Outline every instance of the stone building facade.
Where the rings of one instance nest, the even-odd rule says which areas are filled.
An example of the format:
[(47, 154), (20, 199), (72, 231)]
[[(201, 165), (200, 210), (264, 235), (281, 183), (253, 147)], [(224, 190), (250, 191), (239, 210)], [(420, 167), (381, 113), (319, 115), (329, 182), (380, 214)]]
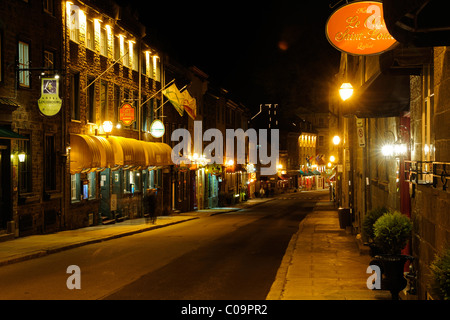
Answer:
[[(130, 9), (117, 6), (113, 1), (93, 1), (89, 2), (63, 2), (63, 39), (65, 75), (63, 97), (67, 102), (64, 114), (65, 142), (69, 157), (64, 178), (65, 192), (65, 211), (63, 216), (65, 228), (76, 228), (100, 223), (99, 219), (114, 220), (118, 216), (126, 219), (144, 216), (143, 198), (147, 188), (158, 188), (158, 215), (170, 210), (170, 170), (162, 166), (143, 164), (144, 156), (137, 142), (161, 142), (149, 133), (151, 123), (163, 115), (161, 84), (162, 79), (161, 56), (145, 41), (145, 28), (135, 17)], [(106, 163), (104, 168), (97, 167), (94, 162), (85, 168), (74, 168), (74, 144), (78, 145), (78, 138), (91, 139), (100, 140), (107, 149), (114, 146), (108, 135), (116, 137), (124, 156), (118, 164), (116, 151), (114, 151), (115, 163)], [(124, 104), (131, 112), (131, 118), (125, 117)], [(105, 122), (109, 122), (112, 126), (110, 133), (105, 131)], [(132, 145), (129, 154), (125, 154), (125, 143)]]
[[(35, 1), (1, 1), (0, 6), (0, 125), (2, 132), (0, 139), (1, 167), (0, 233), (7, 231), (14, 235), (26, 235), (35, 233), (50, 232), (58, 229), (63, 205), (63, 184), (60, 178), (63, 174), (65, 161), (62, 132), (62, 118), (61, 113), (54, 116), (46, 116), (39, 110), (38, 101), (41, 96), (41, 77), (55, 78), (62, 76), (61, 41), (62, 36), (61, 15), (61, 2)], [(18, 158), (22, 152), (23, 159)]]

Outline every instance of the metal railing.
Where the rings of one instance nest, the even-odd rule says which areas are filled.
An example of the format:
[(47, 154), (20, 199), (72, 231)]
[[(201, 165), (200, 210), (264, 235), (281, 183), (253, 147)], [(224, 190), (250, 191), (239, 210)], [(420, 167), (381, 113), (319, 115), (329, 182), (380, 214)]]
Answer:
[(450, 187), (449, 183), (450, 177), (450, 162), (419, 161), (405, 161), (405, 181), (418, 185), (427, 185), (432, 186), (435, 188), (441, 188), (445, 191)]

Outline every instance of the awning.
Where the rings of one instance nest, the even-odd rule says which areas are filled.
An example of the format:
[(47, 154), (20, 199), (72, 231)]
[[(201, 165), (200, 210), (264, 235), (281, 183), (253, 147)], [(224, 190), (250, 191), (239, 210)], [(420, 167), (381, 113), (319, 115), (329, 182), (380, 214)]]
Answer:
[(0, 139), (17, 140), (29, 140), (29, 139), (13, 131), (3, 127), (0, 127)]
[(7, 107), (9, 108), (16, 109), (20, 107), (19, 104), (18, 104), (12, 100), (7, 98), (4, 98), (0, 97), (0, 107)]
[(72, 175), (78, 173), (83, 173), (88, 172), (101, 166), (101, 154), (99, 146), (96, 142), (91, 136), (85, 135), (70, 135), (70, 172)]
[(354, 115), (360, 118), (395, 117), (401, 115), (402, 112), (409, 110), (410, 104), (410, 79), (409, 75), (386, 75), (379, 72), (367, 82), (362, 85), (355, 93), (351, 100), (350, 98), (343, 111), (345, 115)]
[(394, 49), (386, 52), (380, 55), (379, 58), (380, 69), (383, 74), (388, 75), (421, 75), (423, 71), (423, 66), (432, 63), (433, 59), (433, 48), (425, 47), (426, 48), (410, 47), (401, 44)]
[(154, 150), (154, 157), (148, 159), (149, 166), (162, 166), (171, 165), (173, 164), (171, 155), (172, 151), (171, 147), (168, 145), (164, 143), (156, 143), (146, 142), (147, 147), (150, 146), (150, 149)]
[(426, 0), (383, 0), (383, 13), (387, 28), (389, 32), (398, 42), (406, 44), (412, 44), (419, 47), (450, 46), (450, 22), (447, 11), (448, 1)]
[(71, 174), (101, 170), (105, 168), (146, 168), (152, 166), (161, 166), (172, 165), (171, 156), (172, 149), (167, 144), (142, 141), (128, 138), (113, 136), (106, 138), (97, 136), (81, 135), (70, 135), (71, 142), (70, 163), (70, 170)]
[(90, 136), (94, 141), (97, 145), (98, 148), (100, 152), (100, 167), (103, 168), (110, 168), (114, 166), (114, 154), (111, 145), (108, 140), (103, 137), (97, 136)]
[(113, 136), (106, 138), (111, 144), (114, 153), (115, 161), (115, 166), (128, 167), (134, 166), (135, 167), (142, 167), (146, 166), (146, 156), (142, 141), (137, 140), (128, 138)]

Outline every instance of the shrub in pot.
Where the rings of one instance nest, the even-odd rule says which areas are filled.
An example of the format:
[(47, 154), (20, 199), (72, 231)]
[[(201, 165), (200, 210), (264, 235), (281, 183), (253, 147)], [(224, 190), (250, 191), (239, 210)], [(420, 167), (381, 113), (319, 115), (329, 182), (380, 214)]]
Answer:
[(412, 257), (401, 255), (401, 251), (406, 245), (410, 237), (412, 228), (412, 224), (409, 218), (397, 211), (386, 213), (376, 220), (374, 227), (374, 242), (383, 253), (375, 257), (381, 261), (385, 273), (387, 289), (390, 290), (393, 299), (398, 299), (398, 293), (406, 287), (407, 282), (403, 275), (404, 263)]
[(369, 211), (364, 218), (362, 226), (362, 238), (365, 243), (370, 247), (371, 251), (371, 256), (381, 253), (380, 251), (374, 242), (374, 225), (377, 220), (383, 215), (389, 211), (386, 207), (378, 207)]
[(432, 274), (434, 282), (434, 288), (437, 294), (441, 299), (446, 300), (450, 300), (450, 248), (449, 248), (439, 255), (436, 256), (434, 260), (431, 264), (430, 267)]

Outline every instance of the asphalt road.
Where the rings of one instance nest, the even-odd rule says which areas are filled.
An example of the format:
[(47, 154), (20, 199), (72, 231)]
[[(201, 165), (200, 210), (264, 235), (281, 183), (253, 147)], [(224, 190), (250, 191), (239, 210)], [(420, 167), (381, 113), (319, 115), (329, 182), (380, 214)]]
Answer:
[[(124, 300), (128, 299), (169, 300), (258, 300), (265, 299), (275, 278), (279, 266), (292, 235), (297, 232), (300, 221), (313, 209), (315, 201), (304, 199), (320, 197), (316, 194), (302, 193), (271, 201), (253, 208), (232, 213), (206, 217), (176, 225), (126, 237), (90, 245), (11, 265), (0, 268), (0, 299), (64, 299), (103, 299)], [(68, 278), (67, 269), (69, 265), (78, 265), (80, 270), (81, 290), (68, 290), (66, 283)]]

